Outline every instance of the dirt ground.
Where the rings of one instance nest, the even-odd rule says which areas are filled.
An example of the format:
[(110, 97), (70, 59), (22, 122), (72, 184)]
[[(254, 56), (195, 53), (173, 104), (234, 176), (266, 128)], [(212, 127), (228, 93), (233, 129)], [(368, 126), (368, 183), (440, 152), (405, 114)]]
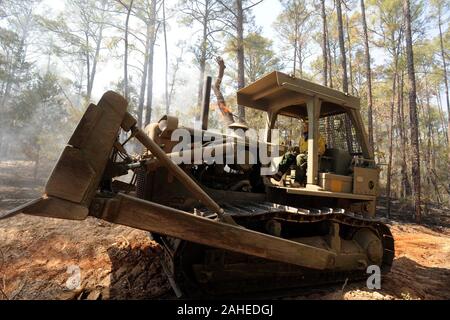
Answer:
[[(19, 215), (12, 218), (0, 221), (0, 299), (161, 299), (174, 297), (160, 264), (158, 256), (159, 246), (148, 238), (148, 233), (130, 228), (111, 224), (92, 218), (79, 222)], [(410, 223), (400, 205), (394, 205), (398, 213), (389, 223), (395, 239), (396, 255), (392, 271), (382, 279), (382, 290), (367, 290), (365, 283), (354, 283), (308, 289), (291, 299), (450, 299), (450, 210), (431, 208), (424, 225)], [(39, 196), (45, 183), (46, 169), (35, 181), (32, 176), (33, 168), (31, 163), (2, 161), (0, 165), (0, 214)], [(71, 283), (79, 275), (82, 284), (76, 289), (70, 290)], [(383, 206), (378, 209), (383, 215)]]

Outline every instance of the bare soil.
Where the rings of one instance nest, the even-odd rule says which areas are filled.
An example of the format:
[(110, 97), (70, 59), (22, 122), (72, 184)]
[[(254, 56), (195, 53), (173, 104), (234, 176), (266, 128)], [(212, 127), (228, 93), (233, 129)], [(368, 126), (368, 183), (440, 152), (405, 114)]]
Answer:
[[(21, 215), (0, 221), (0, 299), (154, 299), (175, 298), (162, 270), (158, 256), (159, 246), (149, 238), (148, 233), (131, 228), (115, 225), (93, 218), (78, 222), (46, 218)], [(368, 290), (365, 283), (354, 283), (308, 289), (289, 299), (450, 299), (450, 212), (444, 208), (432, 208), (423, 225), (411, 224), (407, 211), (398, 204), (395, 208), (397, 214), (389, 223), (395, 239), (396, 255), (392, 271), (382, 278), (382, 290)], [(0, 165), (0, 214), (39, 196), (48, 170), (44, 170), (36, 180), (32, 178), (33, 163), (16, 161), (12, 162), (2, 161)], [(81, 285), (76, 289), (70, 290), (67, 285), (73, 274), (73, 265), (81, 271)], [(383, 215), (383, 206), (378, 209)]]

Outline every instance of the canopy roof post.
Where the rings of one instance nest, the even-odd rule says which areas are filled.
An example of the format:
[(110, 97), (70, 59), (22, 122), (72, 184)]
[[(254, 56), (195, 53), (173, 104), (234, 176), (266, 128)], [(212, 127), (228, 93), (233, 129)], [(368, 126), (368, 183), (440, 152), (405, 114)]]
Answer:
[(265, 140), (267, 143), (271, 143), (272, 141), (272, 134), (271, 136), (272, 131), (271, 130), (273, 129), (275, 122), (277, 118), (277, 114), (270, 111), (268, 111), (266, 115)]
[(321, 105), (321, 101), (316, 95), (313, 98), (307, 101), (308, 125), (308, 147), (307, 170), (307, 188), (312, 189), (318, 189), (318, 153), (319, 125), (319, 121)]

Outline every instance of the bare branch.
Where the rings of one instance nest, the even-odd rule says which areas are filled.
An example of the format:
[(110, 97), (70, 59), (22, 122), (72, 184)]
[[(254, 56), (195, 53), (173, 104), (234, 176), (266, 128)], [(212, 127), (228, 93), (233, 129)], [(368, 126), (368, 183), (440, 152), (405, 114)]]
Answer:
[(253, 4), (248, 6), (249, 7), (244, 8), (243, 11), (244, 11), (248, 10), (257, 5), (263, 2), (265, 0), (260, 0)]
[(218, 107), (226, 124), (227, 125), (228, 125), (234, 122), (233, 116), (230, 109), (226, 106), (226, 103), (223, 94), (221, 93), (221, 89), (220, 89), (224, 73), (224, 71), (226, 67), (224, 62), (222, 58), (220, 57), (216, 57), (216, 61), (219, 67), (219, 72), (215, 83), (213, 87), (214, 94), (216, 95)]
[(225, 4), (221, 1), (223, 0), (217, 0), (218, 2), (219, 3), (228, 11), (232, 14), (237, 18), (237, 14), (230, 8)]

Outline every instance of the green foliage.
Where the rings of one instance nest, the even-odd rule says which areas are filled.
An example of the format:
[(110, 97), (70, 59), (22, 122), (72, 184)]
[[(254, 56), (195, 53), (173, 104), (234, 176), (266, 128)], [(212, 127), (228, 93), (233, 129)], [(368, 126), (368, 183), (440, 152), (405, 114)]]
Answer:
[[(280, 62), (280, 60), (272, 49), (273, 43), (272, 41), (264, 37), (258, 32), (250, 32), (244, 39), (244, 50), (246, 54), (244, 62), (245, 64), (245, 69), (246, 83), (250, 83), (255, 81), (266, 73), (282, 69), (283, 67)], [(236, 59), (236, 41), (232, 38), (228, 43), (225, 49), (229, 56), (228, 60), (231, 64), (231, 68), (236, 69), (233, 63)]]
[(282, 44), (282, 52), (281, 56), (283, 61), (294, 66), (291, 70), (295, 69), (296, 76), (298, 70), (301, 77), (305, 77), (303, 75), (304, 64), (307, 58), (311, 55), (309, 42), (312, 40), (312, 31), (315, 25), (312, 19), (313, 11), (310, 9), (305, 1), (297, 0), (283, 0), (281, 2), (283, 6), (283, 11), (277, 18), (273, 26)]
[(73, 129), (73, 125), (67, 123), (68, 117), (64, 99), (60, 87), (58, 83), (59, 79), (55, 74), (48, 73), (42, 76), (38, 74), (34, 74), (34, 80), (21, 93), (13, 102), (10, 117), (14, 124), (11, 129), (16, 135), (20, 142), (18, 146), (25, 155), (30, 159), (37, 161), (41, 158), (55, 160), (60, 151), (58, 147), (65, 142)]

